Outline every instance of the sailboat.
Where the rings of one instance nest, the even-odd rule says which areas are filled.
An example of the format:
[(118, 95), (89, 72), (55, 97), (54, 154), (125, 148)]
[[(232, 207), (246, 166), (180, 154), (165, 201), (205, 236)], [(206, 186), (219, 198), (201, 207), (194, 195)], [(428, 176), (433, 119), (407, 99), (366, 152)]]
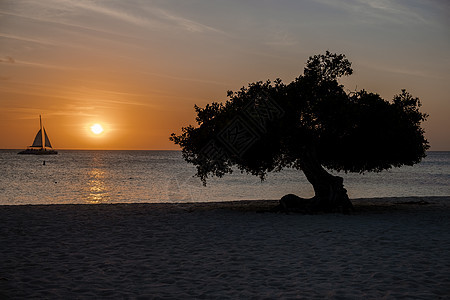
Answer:
[(45, 129), (42, 124), (41, 114), (40, 116), (40, 129), (37, 133), (34, 140), (33, 144), (27, 148), (27, 149), (20, 152), (17, 154), (25, 154), (44, 155), (57, 154), (58, 152), (57, 151), (53, 149)]

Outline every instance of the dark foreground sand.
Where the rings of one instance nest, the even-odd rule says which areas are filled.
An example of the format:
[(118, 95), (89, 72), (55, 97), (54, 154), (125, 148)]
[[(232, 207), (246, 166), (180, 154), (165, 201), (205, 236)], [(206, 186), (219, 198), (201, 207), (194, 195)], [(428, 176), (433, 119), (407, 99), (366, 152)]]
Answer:
[[(363, 199), (353, 201), (357, 210), (353, 215), (304, 215), (261, 212), (274, 205), (274, 201), (186, 204), (49, 205), (45, 206), (0, 206), (0, 298), (13, 299), (136, 299), (236, 298), (375, 299), (450, 299), (450, 197)], [(431, 203), (427, 205), (397, 203), (425, 200)]]

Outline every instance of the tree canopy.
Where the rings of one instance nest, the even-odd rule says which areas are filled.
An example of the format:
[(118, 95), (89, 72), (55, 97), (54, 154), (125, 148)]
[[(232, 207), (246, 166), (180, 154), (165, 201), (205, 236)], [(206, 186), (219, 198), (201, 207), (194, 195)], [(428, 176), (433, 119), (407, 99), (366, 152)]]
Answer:
[[(228, 91), (227, 95), (228, 99), (224, 103), (212, 102), (203, 108), (195, 106), (197, 126), (182, 127), (182, 134), (172, 134), (170, 139), (181, 147), (184, 159), (197, 167), (197, 176), (205, 183), (209, 175), (220, 176), (233, 171), (233, 165), (245, 172), (264, 178), (267, 173), (289, 167), (303, 170), (317, 191), (316, 187), (318, 180), (313, 179), (314, 170), (324, 167), (330, 170), (350, 172), (377, 172), (394, 167), (414, 164), (420, 162), (429, 146), (421, 126), (428, 116), (420, 111), (421, 104), (419, 100), (403, 90), (390, 101), (384, 100), (380, 95), (363, 90), (352, 92), (346, 92), (345, 87), (338, 82), (339, 77), (351, 75), (353, 71), (350, 63), (343, 54), (327, 53), (310, 57), (306, 64), (303, 74), (287, 85), (280, 80), (252, 83), (236, 92)], [(315, 168), (309, 163), (314, 162)]]

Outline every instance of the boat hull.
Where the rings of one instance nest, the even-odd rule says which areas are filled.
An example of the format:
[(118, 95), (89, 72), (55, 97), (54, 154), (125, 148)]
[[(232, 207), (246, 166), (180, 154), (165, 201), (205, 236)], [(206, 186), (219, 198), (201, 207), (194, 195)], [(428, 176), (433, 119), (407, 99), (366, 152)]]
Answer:
[(19, 154), (36, 155), (54, 155), (58, 153), (56, 150), (48, 149), (27, 149), (17, 153)]

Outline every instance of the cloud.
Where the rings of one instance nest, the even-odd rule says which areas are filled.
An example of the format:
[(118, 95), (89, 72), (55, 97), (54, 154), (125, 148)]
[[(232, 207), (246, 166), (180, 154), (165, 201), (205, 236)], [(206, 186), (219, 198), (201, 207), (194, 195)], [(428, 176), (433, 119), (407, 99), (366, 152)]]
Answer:
[[(64, 116), (73, 117), (74, 115), (78, 117), (95, 117), (99, 114), (88, 112), (94, 110), (87, 107), (82, 107), (74, 105), (65, 105), (62, 107), (66, 109), (62, 110), (58, 108), (59, 109), (47, 108), (45, 110), (45, 116)], [(22, 107), (15, 106), (11, 107), (3, 107), (2, 112), (10, 114), (16, 114), (20, 115), (15, 119), (21, 120), (25, 120), (36, 119), (36, 116), (42, 114), (42, 108)]]
[(122, 33), (109, 28), (104, 29), (90, 25), (88, 22), (76, 24), (79, 21), (72, 21), (58, 18), (56, 15), (54, 16), (47, 12), (50, 16), (37, 14), (25, 10), (18, 13), (10, 12), (5, 12), (0, 10), (0, 14), (6, 15), (15, 18), (19, 18), (21, 23), (38, 22), (44, 24), (47, 28), (39, 38), (35, 33), (26, 31), (18, 33), (0, 33), (0, 38), (4, 38), (29, 43), (34, 43), (45, 46), (66, 47), (83, 50), (92, 50), (93, 45), (89, 43), (77, 43), (74, 38), (81, 37), (85, 39), (92, 38), (106, 39), (115, 41), (120, 40), (141, 39), (138, 37), (134, 37), (127, 33)]
[(284, 30), (274, 30), (268, 35), (269, 39), (269, 40), (264, 43), (267, 45), (274, 46), (287, 47), (297, 45), (298, 43), (297, 39), (291, 34), (288, 31)]
[(0, 59), (0, 63), (11, 63), (11, 64), (15, 63), (15, 59), (13, 57), (9, 56), (5, 56), (5, 58), (4, 59)]
[(99, 5), (94, 2), (76, 1), (66, 0), (65, 2), (71, 6), (76, 7), (95, 12), (126, 22), (136, 25), (143, 26), (149, 26), (149, 21), (145, 18), (129, 13), (117, 9), (117, 10), (103, 6)]
[(363, 63), (359, 63), (359, 65), (375, 70), (385, 72), (397, 74), (411, 76), (426, 78), (428, 78), (432, 80), (436, 80), (436, 79), (440, 80), (445, 79), (444, 77), (439, 75), (440, 74), (435, 74), (430, 71), (425, 70), (421, 70), (410, 68), (382, 65), (384, 64)]
[(144, 71), (139, 73), (144, 74), (147, 76), (154, 76), (162, 78), (168, 78), (166, 79), (185, 81), (202, 83), (219, 85), (220, 86), (228, 86), (231, 84), (230, 83), (222, 81), (216, 81), (207, 79), (187, 77), (175, 76), (168, 74), (159, 73), (151, 72)]
[(186, 18), (182, 17), (163, 9), (152, 6), (140, 6), (114, 7), (104, 5), (112, 2), (105, 2), (101, 4), (93, 2), (66, 0), (63, 2), (70, 7), (75, 8), (79, 8), (103, 15), (103, 16), (131, 24), (149, 29), (158, 29), (167, 27), (167, 23), (174, 24), (178, 27), (190, 32), (198, 33), (207, 32), (222, 32), (219, 30), (214, 28)]
[(387, 21), (395, 23), (402, 23), (407, 22), (428, 24), (430, 21), (421, 14), (425, 11), (423, 10), (419, 13), (413, 9), (415, 3), (409, 2), (404, 2), (407, 4), (402, 4), (401, 1), (381, 0), (316, 0), (320, 3), (355, 14), (357, 16), (363, 17), (362, 20), (368, 22), (372, 20)]
[(26, 37), (15, 35), (10, 34), (0, 33), (0, 37), (8, 39), (18, 40), (19, 41), (35, 43), (45, 45), (56, 45), (56, 44), (49, 41), (34, 38)]
[(373, 12), (380, 16), (380, 14), (389, 14), (389, 15), (408, 19), (418, 21), (422, 23), (428, 23), (428, 21), (419, 14), (415, 12), (409, 7), (406, 5), (402, 5), (399, 1), (395, 3), (389, 0), (355, 0), (362, 5), (373, 9)]
[(40, 68), (58, 70), (67, 71), (82, 70), (82, 68), (69, 66), (65, 65), (56, 65), (48, 63), (43, 62), (39, 62), (20, 60), (16, 60), (17, 65), (20, 65), (32, 68)]
[(174, 14), (162, 9), (157, 9), (156, 11), (158, 16), (161, 16), (166, 20), (173, 23), (182, 28), (183, 28), (188, 31), (193, 32), (207, 32), (207, 31), (219, 33), (225, 33), (222, 31), (217, 29), (194, 21)]

